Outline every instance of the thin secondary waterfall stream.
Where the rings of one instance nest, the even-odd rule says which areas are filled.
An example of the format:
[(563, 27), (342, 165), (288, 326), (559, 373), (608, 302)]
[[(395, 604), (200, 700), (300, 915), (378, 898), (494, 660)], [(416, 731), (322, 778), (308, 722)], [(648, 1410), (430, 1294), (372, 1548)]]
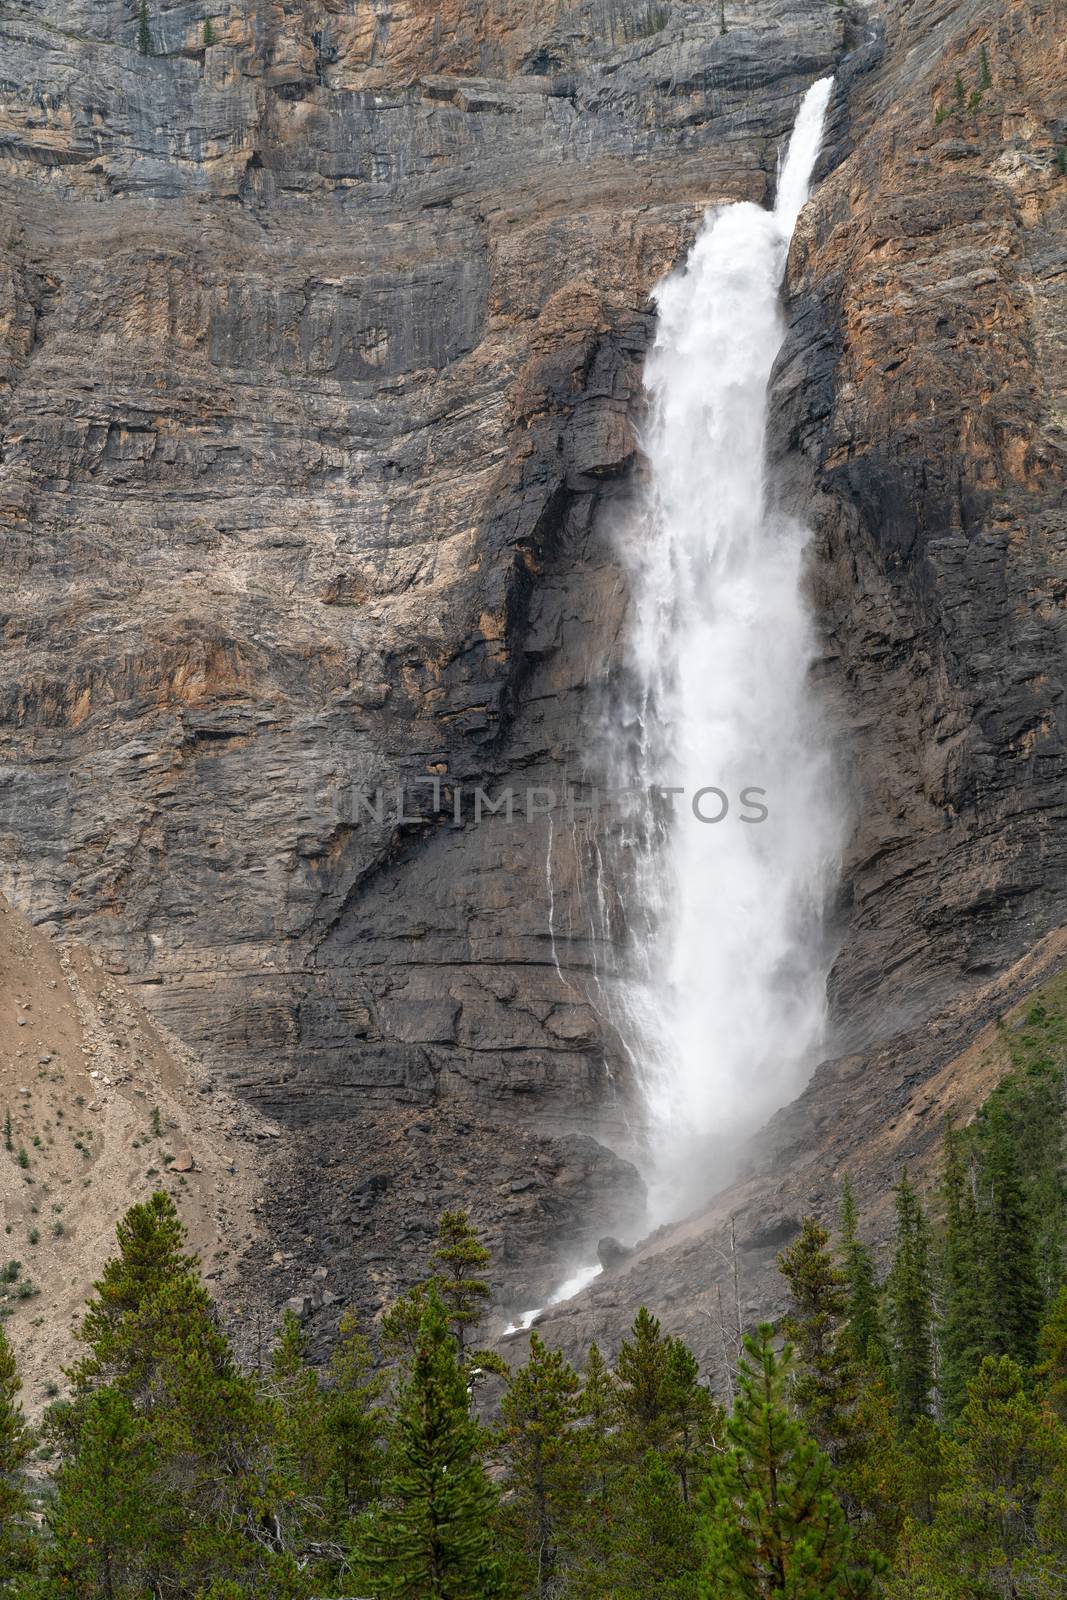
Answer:
[[(684, 267), (656, 286), (657, 334), (644, 371), (650, 409), (643, 442), (648, 474), (639, 505), (619, 539), (633, 599), (624, 676), (627, 687), (607, 729), (616, 785), (643, 797), (620, 832), (619, 891), (637, 968), (622, 982), (617, 1018), (647, 1109), (651, 1222), (662, 1223), (710, 1193), (729, 1147), (800, 1087), (822, 1032), (829, 951), (821, 916), (840, 836), (825, 740), (809, 686), (815, 639), (801, 580), (805, 526), (767, 510), (764, 451), (770, 373), (784, 336), (780, 291), (792, 231), (808, 193), (832, 86), (829, 77), (814, 84), (803, 98), (781, 173), (773, 212), (744, 201), (709, 212)], [(599, 1267), (576, 1269), (547, 1301), (556, 1305), (590, 1283)], [(530, 1326), (539, 1312), (529, 1311), (511, 1328)]]

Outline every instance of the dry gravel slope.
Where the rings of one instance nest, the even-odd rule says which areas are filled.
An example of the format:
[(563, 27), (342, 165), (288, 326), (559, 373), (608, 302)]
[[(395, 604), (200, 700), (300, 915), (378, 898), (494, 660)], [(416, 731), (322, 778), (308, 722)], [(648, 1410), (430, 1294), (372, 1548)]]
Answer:
[[(20, 1359), (29, 1411), (37, 1412), (73, 1350), (72, 1332), (87, 1290), (113, 1247), (115, 1221), (130, 1204), (163, 1186), (175, 1196), (212, 1284), (219, 1290), (229, 1282), (233, 1262), (255, 1234), (262, 1152), (276, 1129), (215, 1084), (189, 1051), (165, 1036), (130, 989), (85, 947), (65, 947), (37, 930), (6, 902), (0, 900), (0, 1117), (10, 1117), (10, 1148), (0, 1147), (0, 1215), (4, 1232), (0, 1257), (21, 1263), (18, 1276), (0, 1286), (0, 1311)], [(190, 1156), (193, 1169), (178, 1172)]]

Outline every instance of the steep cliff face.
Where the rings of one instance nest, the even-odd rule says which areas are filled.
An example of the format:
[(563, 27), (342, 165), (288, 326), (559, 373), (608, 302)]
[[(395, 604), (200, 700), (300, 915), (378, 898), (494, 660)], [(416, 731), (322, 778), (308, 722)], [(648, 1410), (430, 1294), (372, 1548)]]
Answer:
[[(6, 51), (19, 92), (5, 106), (7, 392), (4, 506), (8, 573), (3, 694), (5, 886), (33, 915), (103, 944), (174, 1028), (290, 1121), (331, 1115), (370, 1098), (530, 1104), (568, 1124), (590, 1122), (605, 1082), (597, 1022), (549, 961), (544, 882), (547, 826), (448, 828), (455, 784), (554, 781), (581, 756), (580, 694), (616, 628), (620, 601), (590, 534), (592, 510), (635, 453), (630, 417), (647, 325), (645, 291), (672, 261), (706, 199), (764, 198), (801, 88), (840, 52), (845, 18), (824, 6), (767, 4), (737, 15), (636, 6), (450, 11), (354, 7), (222, 7), (203, 46), (203, 14), (185, 5), (152, 12), (153, 57), (131, 53), (137, 18), (119, 4), (7, 13)], [(396, 826), (393, 801), (377, 825), (356, 794), (407, 784), (409, 813), (430, 808), (437, 777), (445, 816)]]
[(1067, 578), (1067, 519), (1063, 516), (1067, 309), (1063, 178), (1065, 11), (1061, 4), (889, 8), (882, 65), (849, 96), (854, 149), (822, 186), (807, 214), (793, 264), (790, 343), (779, 381), (778, 447), (798, 452), (800, 495), (819, 532), (817, 582), (826, 628), (826, 679), (844, 714), (854, 768), (855, 831), (845, 868), (845, 937), (831, 993), (851, 1044), (885, 1036), (1001, 969), (1067, 916), (1067, 768), (1063, 704)]
[[(98, 948), (162, 1022), (289, 1130), (267, 1228), (296, 1254), (314, 1244), (358, 1278), (373, 1242), (388, 1252), (374, 1304), (414, 1269), (435, 1204), (501, 1190), (490, 1209), (500, 1256), (536, 1287), (569, 1237), (576, 1250), (641, 1201), (633, 1170), (559, 1134), (624, 1135), (626, 1076), (585, 981), (597, 955), (578, 855), (544, 818), (472, 817), (471, 786), (560, 789), (587, 762), (590, 693), (611, 663), (626, 600), (608, 535), (612, 499), (628, 492), (652, 283), (680, 257), (707, 202), (770, 196), (779, 148), (808, 82), (839, 68), (820, 193), (801, 225), (790, 270), (790, 337), (776, 384), (781, 492), (814, 517), (827, 692), (845, 729), (858, 819), (846, 869), (834, 1006), (848, 1048), (883, 1039), (950, 1002), (968, 1017), (968, 993), (1063, 919), (1062, 607), (1066, 580), (1056, 451), (1062, 447), (1063, 201), (1055, 86), (1062, 69), (1063, 12), (1031, 2), (861, 11), (791, 0), (735, 4), (294, 4), (150, 6), (151, 56), (137, 54), (137, 8), (116, 0), (0, 7), (6, 85), (0, 116), (0, 504), (5, 572), (0, 697), (3, 890), (38, 922)], [(360, 1182), (381, 1169), (429, 1173), (425, 1215), (398, 1217)], [(875, 1056), (872, 1120), (910, 1072), (933, 1070), (922, 1040)], [(828, 1068), (805, 1103), (815, 1121), (849, 1092)], [(387, 792), (379, 822), (357, 796), (402, 786), (406, 821)], [(540, 1189), (512, 1189), (541, 1156)]]
[(1062, 172), (1065, 8), (1009, 4), (886, 7), (880, 60), (849, 86), (850, 141), (800, 220), (789, 269), (789, 335), (774, 383), (774, 474), (783, 502), (813, 521), (812, 583), (824, 635), (823, 687), (841, 733), (840, 756), (856, 819), (842, 873), (840, 952), (830, 986), (837, 1054), (749, 1146), (735, 1180), (704, 1213), (659, 1233), (573, 1305), (549, 1314), (542, 1332), (575, 1351), (596, 1336), (610, 1350), (635, 1305), (656, 1304), (714, 1370), (735, 1340), (734, 1284), (739, 1281), (742, 1322), (785, 1308), (774, 1259), (809, 1212), (835, 1223), (843, 1171), (852, 1174), (870, 1240), (884, 1248), (891, 1228), (892, 1188), (905, 1164), (922, 1185), (932, 1183), (946, 1116), (965, 1123), (1009, 1064), (1004, 1039), (1026, 1014), (1022, 998), (1067, 961), (1064, 694), (1067, 527), (1063, 491), (1067, 377), (1067, 185)]

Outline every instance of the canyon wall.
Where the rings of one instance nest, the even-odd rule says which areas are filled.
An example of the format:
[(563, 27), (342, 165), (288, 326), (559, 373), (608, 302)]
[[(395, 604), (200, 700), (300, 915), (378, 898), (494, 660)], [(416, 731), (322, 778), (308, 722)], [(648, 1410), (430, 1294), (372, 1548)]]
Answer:
[[(116, 0), (0, 6), (5, 85), (0, 115), (0, 543), (5, 576), (0, 665), (0, 888), (55, 936), (92, 944), (163, 1026), (285, 1129), (263, 1235), (343, 1264), (375, 1307), (413, 1270), (437, 1205), (464, 1199), (486, 1225), (515, 1294), (641, 1205), (637, 1174), (587, 1136), (629, 1151), (636, 1108), (589, 975), (603, 958), (572, 833), (451, 811), (454, 788), (553, 787), (585, 772), (595, 696), (614, 668), (626, 597), (611, 548), (611, 515), (633, 478), (650, 285), (684, 255), (706, 204), (772, 198), (778, 155), (806, 85), (838, 71), (817, 197), (800, 222), (788, 273), (789, 336), (775, 382), (775, 481), (783, 501), (813, 520), (813, 588), (826, 647), (819, 674), (837, 722), (856, 823), (843, 874), (833, 1001), (838, 1053), (860, 1060), (872, 1137), (893, 1097), (940, 1066), (925, 1022), (941, 1012), (961, 1036), (979, 1025), (991, 983), (1064, 919), (1063, 605), (1067, 582), (1062, 490), (1064, 324), (1063, 7), (1034, 1), (855, 8), (790, 0), (725, 3), (242, 4), (150, 6), (151, 55), (137, 53), (137, 8)], [(837, 1155), (811, 1130), (850, 1108), (856, 1078), (826, 1067), (775, 1151), (823, 1152), (812, 1204), (829, 1196)], [(357, 793), (406, 786), (408, 821), (372, 817)], [(381, 1196), (428, 1173), (416, 1211)], [(641, 1288), (603, 1285), (615, 1321)]]

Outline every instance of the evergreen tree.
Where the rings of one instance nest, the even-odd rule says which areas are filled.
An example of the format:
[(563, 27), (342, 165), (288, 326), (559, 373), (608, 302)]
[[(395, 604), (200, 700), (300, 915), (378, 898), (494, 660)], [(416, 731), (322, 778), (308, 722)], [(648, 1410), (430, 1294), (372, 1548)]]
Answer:
[(130, 1483), (154, 1505), (153, 1548), (142, 1556), (143, 1530), (132, 1535), (128, 1567), (169, 1594), (197, 1593), (215, 1581), (247, 1581), (283, 1595), (296, 1561), (292, 1527), (273, 1472), (271, 1417), (250, 1380), (238, 1372), (193, 1256), (184, 1253), (184, 1232), (170, 1198), (161, 1194), (128, 1212), (118, 1227), (119, 1255), (107, 1264), (78, 1334), (88, 1350), (74, 1371), (74, 1400), (58, 1417), (54, 1433), (64, 1455), (57, 1509), (67, 1519), (58, 1523), (54, 1554), (59, 1578), (78, 1582), (77, 1540), (88, 1528), (84, 1506), (96, 1505), (101, 1526), (110, 1529), (113, 1548), (109, 1571), (122, 1567), (119, 1536), (129, 1520)]
[(614, 1370), (616, 1405), (620, 1425), (619, 1450), (633, 1462), (639, 1462), (651, 1450), (658, 1450), (665, 1446), (670, 1426), (669, 1367), (671, 1339), (662, 1332), (660, 1321), (642, 1305), (635, 1318), (630, 1337), (621, 1343)]
[(152, 53), (152, 48), (147, 0), (140, 0), (138, 12), (137, 48), (141, 54), (147, 56)]
[(912, 1427), (919, 1417), (930, 1413), (933, 1384), (932, 1305), (928, 1224), (917, 1194), (904, 1171), (896, 1191), (896, 1230), (895, 1253), (888, 1284), (892, 1321), (894, 1377), (900, 1421), (905, 1428)]
[(613, 1377), (603, 1359), (598, 1346), (594, 1341), (588, 1351), (578, 1407), (585, 1434), (585, 1451), (589, 1464), (593, 1495), (602, 1498), (606, 1491), (611, 1469), (614, 1441), (612, 1435), (617, 1415), (617, 1408)]
[(53, 1541), (46, 1555), (47, 1569), (56, 1593), (77, 1596), (79, 1600), (136, 1600), (158, 1589), (160, 1573), (172, 1574), (179, 1563), (184, 1530), (179, 1507), (163, 1492), (159, 1474), (159, 1453), (147, 1422), (137, 1414), (129, 1397), (109, 1385), (81, 1401), (77, 1449), (57, 1472), (55, 1499), (48, 1516)]
[(31, 1435), (25, 1423), (18, 1397), (21, 1386), (14, 1355), (3, 1329), (0, 1325), (0, 1593), (19, 1573), (28, 1569), (32, 1556), (28, 1519), (29, 1504), (23, 1480), (23, 1470), (31, 1448)]
[(966, 1385), (978, 1369), (986, 1344), (983, 1246), (978, 1214), (961, 1136), (949, 1127), (945, 1136), (942, 1194), (945, 1213), (943, 1251), (944, 1285), (944, 1309), (940, 1335), (941, 1363), (940, 1382), (942, 1405), (946, 1416), (954, 1417), (966, 1400)]
[(1036, 1371), (1050, 1406), (1060, 1423), (1067, 1427), (1067, 1285), (1060, 1290), (1040, 1333), (1038, 1345), (1040, 1359)]
[(852, 1342), (844, 1330), (848, 1301), (845, 1273), (836, 1265), (829, 1251), (829, 1234), (811, 1217), (803, 1219), (802, 1231), (791, 1247), (778, 1257), (778, 1267), (790, 1286), (793, 1307), (784, 1321), (782, 1330), (795, 1349), (794, 1401), (807, 1428), (820, 1448), (838, 1465), (842, 1461), (851, 1430), (849, 1417), (859, 1392)]
[(438, 1291), (429, 1289), (410, 1376), (399, 1397), (381, 1511), (371, 1530), (366, 1558), (378, 1600), (489, 1600), (501, 1590), (500, 1570), (490, 1545), (497, 1499), (482, 1466), (480, 1429), (470, 1414), (466, 1380)]
[(273, 1498), (275, 1509), (274, 1541), (305, 1560), (308, 1547), (320, 1549), (337, 1530), (328, 1526), (329, 1485), (333, 1464), (326, 1424), (327, 1406), (317, 1375), (306, 1363), (306, 1339), (297, 1317), (287, 1310), (272, 1357), (269, 1389), (272, 1402), (271, 1465), (279, 1491)]
[(588, 1471), (588, 1456), (584, 1431), (577, 1426), (581, 1387), (579, 1377), (560, 1352), (549, 1350), (533, 1332), (528, 1362), (512, 1376), (501, 1405), (500, 1455), (505, 1469), (503, 1522), (524, 1592), (545, 1600), (558, 1592), (558, 1580), (575, 1518), (580, 1518)]
[(89, 1351), (71, 1374), (78, 1388), (118, 1376), (133, 1388), (150, 1377), (144, 1366), (148, 1352), (137, 1347), (133, 1329), (140, 1323), (146, 1333), (151, 1325), (144, 1322), (144, 1310), (158, 1293), (175, 1280), (195, 1282), (198, 1266), (195, 1256), (185, 1252), (186, 1232), (170, 1196), (158, 1190), (148, 1201), (130, 1208), (116, 1227), (119, 1254), (107, 1261), (76, 1335)]
[(348, 1311), (340, 1319), (337, 1342), (331, 1358), (326, 1403), (325, 1426), (332, 1450), (332, 1471), (337, 1478), (343, 1503), (351, 1513), (377, 1497), (384, 1463), (381, 1446), (384, 1419), (380, 1406), (383, 1387), (382, 1378), (375, 1373), (372, 1352), (353, 1312)]
[(444, 1211), (439, 1220), (437, 1243), (430, 1261), (433, 1282), (447, 1315), (449, 1325), (462, 1352), (469, 1332), (484, 1319), (490, 1293), (485, 1274), (490, 1262), (490, 1254), (473, 1229), (466, 1210)]
[(714, 1461), (704, 1494), (706, 1513), (702, 1528), (705, 1553), (698, 1593), (706, 1600), (844, 1600), (868, 1591), (871, 1577), (857, 1557), (845, 1518), (833, 1491), (833, 1472), (829, 1460), (788, 1411), (785, 1396), (794, 1354), (789, 1346), (776, 1358), (771, 1325), (763, 1324), (755, 1337), (746, 1337), (736, 1402), (728, 1427), (730, 1448)]
[(649, 1451), (640, 1463), (624, 1468), (615, 1483), (607, 1515), (591, 1523), (585, 1559), (573, 1574), (565, 1590), (566, 1600), (696, 1600), (700, 1592), (696, 1575), (699, 1562), (699, 1520), (694, 1509), (684, 1504), (675, 1472), (655, 1451)]
[(1043, 1306), (1037, 1251), (1037, 1229), (1026, 1188), (1011, 1120), (994, 1111), (985, 1122), (982, 1181), (987, 1211), (982, 1240), (987, 1291), (988, 1353), (1009, 1356), (1027, 1366), (1035, 1360)]
[(847, 1319), (847, 1332), (856, 1361), (877, 1370), (888, 1370), (889, 1360), (872, 1257), (869, 1251), (859, 1240), (857, 1212), (850, 1180), (847, 1174), (843, 1178), (841, 1205), (841, 1246), (848, 1298)]
[(659, 1320), (642, 1307), (634, 1320), (630, 1337), (621, 1344), (614, 1373), (612, 1388), (617, 1425), (613, 1446), (620, 1463), (636, 1466), (651, 1452), (676, 1470), (684, 1503), (688, 1503), (691, 1486), (712, 1451), (716, 1427), (721, 1415), (706, 1387), (700, 1382), (697, 1362), (683, 1342), (663, 1332)]
[(909, 1536), (909, 1584), (892, 1582), (888, 1591), (895, 1600), (992, 1600), (1001, 1596), (1039, 1600), (1062, 1593), (1067, 1523), (1052, 1503), (1067, 1466), (1067, 1436), (1050, 1415), (1044, 1415), (1026, 1395), (1020, 1368), (1008, 1358), (985, 1358), (970, 1386), (957, 1431), (943, 1442), (945, 1476), (932, 1525), (925, 1531), (912, 1524)]
[(671, 1338), (668, 1355), (666, 1382), (666, 1398), (668, 1425), (663, 1460), (677, 1475), (684, 1505), (688, 1505), (716, 1447), (716, 1441), (725, 1435), (725, 1416), (700, 1378), (698, 1362), (681, 1339)]
[(422, 1320), (426, 1310), (427, 1284), (418, 1284), (411, 1288), (385, 1311), (381, 1319), (380, 1334), (382, 1351), (390, 1359), (405, 1365), (409, 1363), (419, 1345)]

